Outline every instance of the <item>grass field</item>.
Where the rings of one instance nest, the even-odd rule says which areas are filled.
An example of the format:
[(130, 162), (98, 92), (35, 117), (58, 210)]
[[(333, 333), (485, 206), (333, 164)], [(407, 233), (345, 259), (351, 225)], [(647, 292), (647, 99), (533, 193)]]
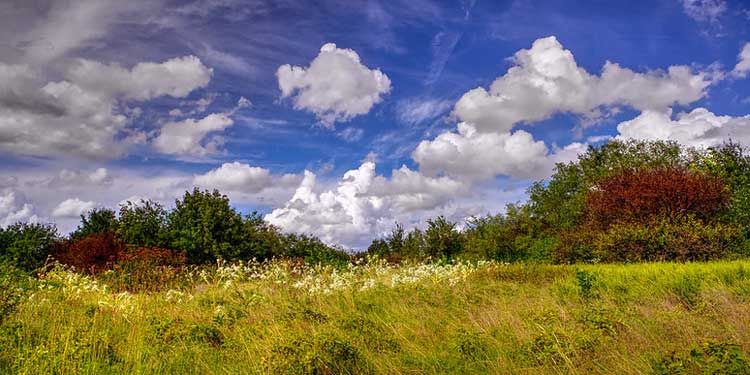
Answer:
[(223, 265), (185, 272), (171, 289), (153, 292), (121, 292), (104, 283), (59, 268), (25, 285), (24, 298), (15, 310), (6, 315), (0, 331), (0, 373), (63, 374), (75, 373), (138, 374), (154, 373), (203, 374), (271, 373), (290, 374), (452, 374), (621, 373), (745, 373), (750, 342), (750, 260), (687, 264), (578, 265), (565, 266), (486, 263), (446, 265), (409, 265), (361, 264), (340, 271), (324, 267), (308, 268), (290, 263)]

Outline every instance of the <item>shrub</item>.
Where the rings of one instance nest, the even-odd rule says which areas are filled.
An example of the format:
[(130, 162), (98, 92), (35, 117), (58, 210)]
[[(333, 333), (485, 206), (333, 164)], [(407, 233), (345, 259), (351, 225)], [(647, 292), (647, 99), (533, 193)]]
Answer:
[(61, 263), (67, 265), (72, 266), (77, 270), (93, 274), (97, 274), (112, 268), (117, 259), (118, 255), (124, 252), (125, 248), (125, 244), (121, 241), (117, 239), (115, 233), (111, 232), (93, 234), (77, 240), (69, 240), (60, 244), (54, 253), (55, 259)]
[(713, 224), (706, 224), (690, 216), (683, 220), (675, 221), (667, 219), (655, 219), (641, 223), (616, 224), (610, 227), (607, 231), (595, 233), (592, 243), (594, 258), (607, 262), (624, 261), (628, 262), (651, 261), (703, 261), (720, 258), (733, 251), (741, 236), (740, 230), (736, 227), (719, 223)]
[(633, 169), (604, 179), (595, 185), (587, 195), (585, 212), (587, 224), (604, 229), (616, 223), (630, 223), (646, 221), (657, 218), (666, 218), (674, 220), (690, 215), (697, 219), (705, 222), (713, 219), (728, 207), (730, 200), (729, 191), (720, 178), (700, 173), (692, 173), (682, 168), (660, 168), (658, 169)]
[(47, 258), (51, 253), (55, 245), (59, 240), (57, 229), (53, 225), (22, 223), (18, 223), (9, 226), (5, 229), (0, 228), (0, 263), (9, 264), (24, 270), (29, 271), (36, 269), (43, 265)]
[(290, 258), (300, 259), (309, 264), (330, 264), (336, 266), (344, 266), (350, 262), (351, 258), (345, 251), (329, 246), (322, 242), (319, 238), (302, 234), (289, 234), (284, 237), (283, 242), (283, 249), (279, 255)]

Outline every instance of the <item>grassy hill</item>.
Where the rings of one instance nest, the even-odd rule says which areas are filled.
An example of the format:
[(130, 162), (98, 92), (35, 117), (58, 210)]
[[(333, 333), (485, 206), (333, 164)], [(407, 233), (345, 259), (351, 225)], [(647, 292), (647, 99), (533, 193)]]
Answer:
[(701, 263), (654, 263), (623, 265), (530, 265), (489, 262), (452, 264), (403, 264), (398, 267), (375, 261), (338, 269), (285, 262), (238, 264), (188, 269), (165, 282), (169, 289), (125, 291), (129, 283), (110, 271), (94, 279), (57, 267), (38, 279), (4, 280), (2, 323), (0, 327), (0, 372), (27, 374), (105, 373), (110, 374), (162, 373), (396, 374), (479, 373), (501, 374), (580, 373), (709, 373), (720, 368), (727, 373), (747, 373), (750, 344), (750, 260)]

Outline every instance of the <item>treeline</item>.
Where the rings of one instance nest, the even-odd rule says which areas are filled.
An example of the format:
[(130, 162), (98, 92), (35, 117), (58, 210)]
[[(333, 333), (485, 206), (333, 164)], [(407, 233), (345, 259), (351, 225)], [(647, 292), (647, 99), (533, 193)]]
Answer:
[(186, 264), (205, 264), (215, 262), (219, 259), (230, 261), (254, 259), (260, 261), (275, 257), (295, 258), (310, 263), (346, 264), (351, 258), (343, 249), (326, 245), (316, 237), (302, 234), (285, 234), (266, 222), (256, 213), (244, 216), (231, 207), (228, 198), (218, 192), (194, 189), (175, 202), (175, 208), (169, 211), (157, 202), (146, 200), (121, 205), (118, 212), (105, 208), (97, 208), (81, 216), (81, 224), (67, 238), (60, 235), (54, 225), (19, 223), (0, 230), (0, 263), (27, 270), (37, 269), (51, 257), (62, 263), (90, 273), (98, 273), (120, 266), (180, 266)]
[(342, 248), (329, 246), (316, 237), (302, 234), (288, 234), (267, 223), (256, 213), (244, 216), (231, 207), (228, 198), (218, 192), (195, 189), (176, 201), (171, 211), (152, 201), (127, 202), (116, 211), (104, 208), (95, 209), (82, 216), (79, 227), (68, 236), (61, 236), (53, 225), (20, 223), (0, 229), (0, 263), (27, 270), (37, 269), (51, 258), (80, 270), (96, 273), (112, 269), (213, 263), (218, 259), (230, 261), (255, 259), (261, 261), (275, 257), (294, 258), (304, 262), (344, 265), (357, 257), (376, 256), (393, 261), (451, 261), (456, 259), (567, 263), (586, 262), (696, 261), (727, 257), (740, 257), (750, 253), (750, 157), (740, 145), (733, 143), (703, 150), (689, 149), (672, 142), (613, 141), (597, 147), (590, 147), (577, 161), (558, 165), (551, 179), (533, 184), (528, 190), (529, 198), (526, 203), (509, 205), (504, 213), (472, 218), (460, 225), (439, 217), (427, 221), (422, 228), (406, 229), (398, 223), (389, 235), (373, 241), (366, 251), (352, 256)]
[(386, 237), (372, 242), (367, 252), (392, 259), (448, 259), (457, 258), (565, 263), (586, 262), (691, 261), (746, 256), (750, 251), (748, 232), (750, 225), (750, 157), (740, 145), (731, 142), (718, 147), (701, 150), (685, 148), (674, 142), (613, 141), (598, 147), (591, 147), (574, 162), (557, 165), (554, 175), (547, 181), (536, 182), (528, 190), (529, 198), (526, 203), (509, 205), (505, 213), (469, 219), (462, 229), (441, 217), (428, 221), (425, 230), (415, 229), (406, 232), (400, 224)]

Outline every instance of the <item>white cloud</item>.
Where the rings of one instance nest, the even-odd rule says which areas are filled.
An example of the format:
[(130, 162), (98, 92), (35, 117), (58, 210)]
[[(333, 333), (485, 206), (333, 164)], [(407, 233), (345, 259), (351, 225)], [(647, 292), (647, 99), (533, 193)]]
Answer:
[(727, 5), (725, 0), (682, 0), (683, 8), (686, 14), (697, 21), (704, 22), (716, 22), (721, 15), (727, 10)]
[(4, 83), (0, 90), (0, 149), (16, 154), (39, 156), (54, 156), (63, 155), (97, 159), (107, 159), (119, 157), (133, 144), (142, 143), (145, 138), (145, 134), (127, 128), (132, 119), (138, 116), (140, 111), (128, 109), (125, 105), (127, 100), (144, 100), (163, 95), (183, 96), (195, 89), (205, 85), (210, 77), (210, 71), (192, 56), (169, 60), (163, 63), (140, 63), (131, 70), (86, 60), (79, 60), (78, 64), (67, 73), (65, 80), (48, 82), (41, 79), (39, 71), (26, 65), (9, 65), (0, 63), (0, 80)]
[(305, 170), (304, 178), (291, 199), (282, 207), (275, 209), (265, 217), (269, 222), (289, 231), (315, 234), (328, 243), (338, 243), (350, 246), (362, 246), (376, 235), (390, 228), (395, 221), (408, 222), (424, 211), (438, 208), (448, 203), (452, 199), (467, 193), (467, 186), (459, 182), (446, 177), (435, 178), (424, 176), (405, 167), (393, 171), (390, 179), (375, 174), (375, 163), (367, 161), (363, 163), (359, 168), (346, 172), (335, 188), (320, 193), (316, 193), (316, 175)]
[(573, 143), (562, 148), (554, 147), (551, 151), (543, 141), (535, 141), (529, 132), (513, 129), (520, 124), (528, 124), (547, 119), (558, 113), (572, 113), (587, 117), (589, 124), (602, 115), (602, 111), (615, 112), (618, 106), (627, 106), (642, 111), (664, 111), (674, 104), (687, 105), (705, 96), (706, 89), (716, 80), (712, 73), (700, 72), (694, 73), (687, 66), (671, 66), (665, 71), (652, 71), (638, 73), (611, 62), (605, 63), (600, 75), (592, 75), (578, 65), (570, 51), (564, 49), (554, 36), (535, 40), (531, 48), (518, 51), (512, 59), (515, 65), (492, 83), (489, 90), (479, 87), (464, 94), (454, 107), (453, 115), (461, 121), (456, 132), (445, 132), (433, 139), (421, 141), (411, 156), (420, 165), (420, 171), (432, 175), (441, 173), (474, 181), (488, 180), (498, 175), (506, 175), (515, 178), (544, 178), (551, 174), (556, 163), (573, 160), (586, 149), (587, 144)]
[(335, 122), (345, 122), (356, 116), (368, 113), (374, 105), (380, 102), (383, 96), (391, 90), (391, 80), (378, 69), (370, 69), (361, 63), (359, 55), (351, 49), (341, 49), (331, 42), (321, 46), (319, 55), (311, 62), (309, 67), (292, 66), (288, 64), (279, 67), (276, 74), (283, 97), (292, 97), (295, 109), (303, 109), (313, 112), (326, 127), (333, 127)]
[(33, 223), (41, 221), (35, 213), (34, 207), (29, 202), (23, 202), (18, 193), (11, 189), (5, 189), (0, 192), (0, 228), (3, 228), (18, 222), (29, 222)]
[(191, 118), (175, 122), (169, 122), (163, 126), (159, 135), (153, 142), (155, 149), (164, 154), (201, 157), (217, 153), (224, 142), (222, 137), (216, 135), (210, 136), (211, 133), (221, 131), (233, 125), (234, 121), (227, 114), (221, 113), (216, 113), (208, 115), (200, 120), (196, 120)]
[(456, 103), (453, 114), (461, 120), (471, 123), (481, 132), (505, 132), (522, 122), (529, 123), (544, 120), (556, 113), (566, 112), (596, 117), (599, 107), (606, 106), (627, 105), (639, 110), (665, 108), (674, 104), (689, 104), (703, 97), (706, 89), (712, 82), (708, 74), (700, 72), (693, 74), (687, 66), (671, 66), (666, 72), (656, 71), (637, 73), (610, 62), (605, 63), (600, 76), (591, 75), (578, 65), (570, 51), (564, 49), (554, 36), (535, 40), (531, 48), (518, 51), (513, 58), (515, 65), (509, 69), (506, 74), (496, 79), (487, 90), (481, 87), (469, 91)]
[(566, 157), (555, 152), (551, 154), (544, 142), (534, 140), (531, 134), (523, 130), (501, 133), (480, 133), (469, 123), (459, 123), (457, 132), (442, 133), (433, 140), (425, 140), (420, 143), (412, 154), (412, 158), (418, 163), (421, 171), (430, 174), (444, 173), (448, 175), (473, 180), (487, 180), (499, 175), (507, 175), (516, 178), (540, 178), (549, 176), (556, 162), (568, 161), (575, 158), (583, 145), (573, 143), (564, 150), (574, 153)]
[(272, 185), (272, 178), (270, 172), (266, 168), (254, 167), (244, 163), (235, 162), (231, 163), (225, 163), (220, 167), (201, 175), (194, 176), (194, 184), (206, 188), (214, 188), (223, 191), (241, 191), (253, 193), (259, 192)]
[(71, 198), (63, 201), (59, 203), (57, 207), (52, 211), (52, 216), (59, 218), (76, 218), (83, 214), (88, 212), (96, 207), (96, 203), (92, 201), (83, 201), (77, 198)]
[(741, 78), (747, 77), (750, 72), (750, 42), (745, 44), (738, 55), (738, 62), (734, 68), (731, 74), (736, 77)]
[(399, 102), (397, 109), (397, 115), (400, 121), (412, 125), (416, 125), (435, 118), (448, 112), (454, 103), (448, 100), (432, 99), (425, 99), (413, 98)]
[(645, 111), (634, 119), (620, 123), (617, 128), (620, 134), (617, 138), (626, 139), (630, 138), (648, 140), (673, 140), (688, 146), (701, 147), (708, 147), (718, 145), (731, 139), (744, 144), (750, 144), (750, 115), (742, 117), (718, 116), (704, 108), (697, 108), (688, 113), (679, 113), (673, 121), (671, 109), (663, 111)]
[(167, 95), (178, 98), (184, 97), (197, 88), (205, 87), (210, 81), (213, 71), (207, 67), (195, 56), (186, 56), (170, 59), (160, 63), (148, 62), (137, 63), (130, 71), (116, 64), (107, 65), (94, 61), (81, 59), (66, 73), (67, 79), (87, 91), (99, 93), (108, 97), (117, 97), (122, 96), (127, 99), (136, 100), (145, 100)]

